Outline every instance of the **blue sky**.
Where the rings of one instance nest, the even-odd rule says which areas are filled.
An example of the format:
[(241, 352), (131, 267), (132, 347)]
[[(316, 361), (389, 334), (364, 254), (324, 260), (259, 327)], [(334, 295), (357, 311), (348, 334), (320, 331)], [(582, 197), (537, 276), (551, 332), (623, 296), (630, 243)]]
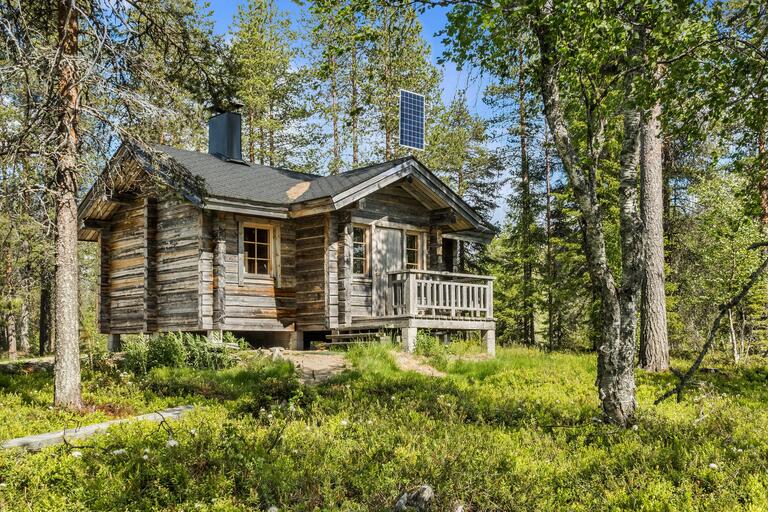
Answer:
[[(453, 64), (449, 63), (441, 67), (443, 74), (443, 100), (449, 102), (461, 89), (466, 89), (470, 109), (482, 115), (487, 113), (486, 107), (482, 102), (482, 91), (486, 81), (478, 78), (477, 72), (469, 73), (465, 70), (459, 71)], [(428, 10), (420, 15), (420, 20), (423, 26), (423, 36), (431, 45), (433, 63), (437, 64), (437, 60), (443, 51), (441, 37), (435, 35), (446, 25), (446, 8), (438, 7)], [(238, 5), (245, 2), (222, 0), (210, 0), (210, 6), (213, 11), (217, 32), (223, 35), (227, 32), (237, 11)], [(303, 7), (290, 0), (277, 0), (277, 4), (280, 10), (288, 13), (296, 30), (300, 28)]]

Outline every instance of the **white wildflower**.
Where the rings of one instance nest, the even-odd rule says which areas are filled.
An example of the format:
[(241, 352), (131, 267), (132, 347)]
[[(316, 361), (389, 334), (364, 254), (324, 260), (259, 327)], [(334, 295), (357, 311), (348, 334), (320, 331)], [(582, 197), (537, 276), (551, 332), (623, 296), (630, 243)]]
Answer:
[(637, 431), (639, 430), (639, 426), (636, 424), (634, 426), (633, 424), (631, 428), (633, 431)]
[(148, 460), (149, 458), (147, 454), (144, 454), (142, 457), (143, 460)]
[(197, 430), (193, 428), (189, 430), (189, 433), (193, 436), (195, 436), (197, 432)]
[(111, 454), (114, 455), (123, 455), (127, 453), (126, 449), (122, 448), (121, 449), (117, 449), (112, 451)]
[(3, 482), (1, 483), (0, 484), (0, 488), (3, 489), (7, 488), (7, 483)]
[(714, 470), (718, 469), (718, 465), (715, 463), (710, 463), (709, 466), (710, 469), (714, 469)]
[(268, 419), (272, 419), (273, 417), (272, 413), (269, 413), (267, 416)]
[(150, 452), (149, 448), (145, 448), (143, 451), (144, 455), (145, 454), (151, 453)]
[(174, 439), (169, 439), (166, 443), (166, 447), (176, 447), (180, 444)]
[(348, 424), (348, 421), (346, 419), (342, 419), (344, 420), (341, 420), (340, 424), (342, 425), (340, 426), (345, 426), (345, 428)]
[(78, 451), (79, 450), (75, 450), (71, 452), (71, 456), (76, 458), (80, 458), (82, 456), (82, 452)]
[(267, 512), (277, 512), (280, 510), (277, 507), (273, 505), (268, 508)]

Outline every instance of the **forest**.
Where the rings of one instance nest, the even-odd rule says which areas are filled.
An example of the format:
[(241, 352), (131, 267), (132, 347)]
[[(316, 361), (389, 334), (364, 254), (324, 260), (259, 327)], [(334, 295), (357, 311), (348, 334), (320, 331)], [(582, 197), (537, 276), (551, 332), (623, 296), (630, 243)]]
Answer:
[[(196, 408), (177, 423), (133, 424), (80, 445), (69, 443), (35, 453), (0, 451), (0, 508), (34, 510), (412, 510), (768, 510), (768, 386), (768, 5), (755, 0), (479, 0), (317, 0), (311, 1), (241, 0), (225, 34), (215, 28), (214, 7), (197, 0), (0, 0), (0, 412), (0, 441), (191, 404)], [(412, 154), (500, 231), (489, 245), (461, 242), (459, 270), (493, 276), (498, 358), (485, 359), (472, 335), (442, 345), (429, 333), (419, 333), (417, 355), (438, 377), (401, 367), (397, 347), (356, 346), (339, 356), (346, 370), (318, 385), (303, 384), (299, 363), (255, 356), (251, 346), (225, 350), (181, 333), (129, 338), (123, 359), (114, 359), (98, 326), (100, 257), (97, 245), (78, 241), (77, 204), (126, 140), (206, 152), (208, 117), (234, 108), (243, 115), (242, 158), (252, 163), (325, 176)], [(423, 93), (426, 104), (426, 149), (418, 152), (398, 145), (399, 90)], [(440, 19), (439, 50), (431, 47), (422, 20)], [(421, 484), (429, 484), (431, 505), (417, 503)], [(458, 70), (455, 91), (446, 87), (446, 70)]]

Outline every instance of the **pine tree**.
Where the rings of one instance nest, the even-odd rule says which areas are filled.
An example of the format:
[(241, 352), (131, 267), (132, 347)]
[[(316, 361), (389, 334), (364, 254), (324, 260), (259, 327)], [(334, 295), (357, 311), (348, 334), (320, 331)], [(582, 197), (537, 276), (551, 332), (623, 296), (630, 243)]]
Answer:
[(301, 148), (297, 143), (301, 138), (292, 136), (291, 131), (299, 122), (308, 118), (310, 114), (303, 93), (306, 74), (304, 70), (295, 68), (298, 51), (294, 46), (296, 35), (286, 14), (278, 9), (274, 0), (249, 0), (245, 6), (240, 6), (233, 27), (232, 58), (236, 66), (236, 88), (239, 100), (243, 102), (244, 122), (244, 140), (247, 160), (265, 165), (288, 166)]

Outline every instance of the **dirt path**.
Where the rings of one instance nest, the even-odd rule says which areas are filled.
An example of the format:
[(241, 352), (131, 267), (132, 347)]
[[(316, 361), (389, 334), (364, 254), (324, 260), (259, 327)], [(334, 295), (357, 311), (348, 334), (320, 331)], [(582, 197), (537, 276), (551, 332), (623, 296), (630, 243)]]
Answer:
[(445, 373), (434, 368), (425, 363), (422, 357), (403, 352), (395, 351), (393, 355), (399, 368), (404, 371), (413, 371), (425, 375), (435, 377), (446, 377)]
[(301, 371), (301, 379), (302, 383), (307, 384), (320, 383), (342, 372), (351, 367), (343, 354), (327, 352), (285, 351), (282, 354), (285, 359), (291, 361), (297, 369)]

